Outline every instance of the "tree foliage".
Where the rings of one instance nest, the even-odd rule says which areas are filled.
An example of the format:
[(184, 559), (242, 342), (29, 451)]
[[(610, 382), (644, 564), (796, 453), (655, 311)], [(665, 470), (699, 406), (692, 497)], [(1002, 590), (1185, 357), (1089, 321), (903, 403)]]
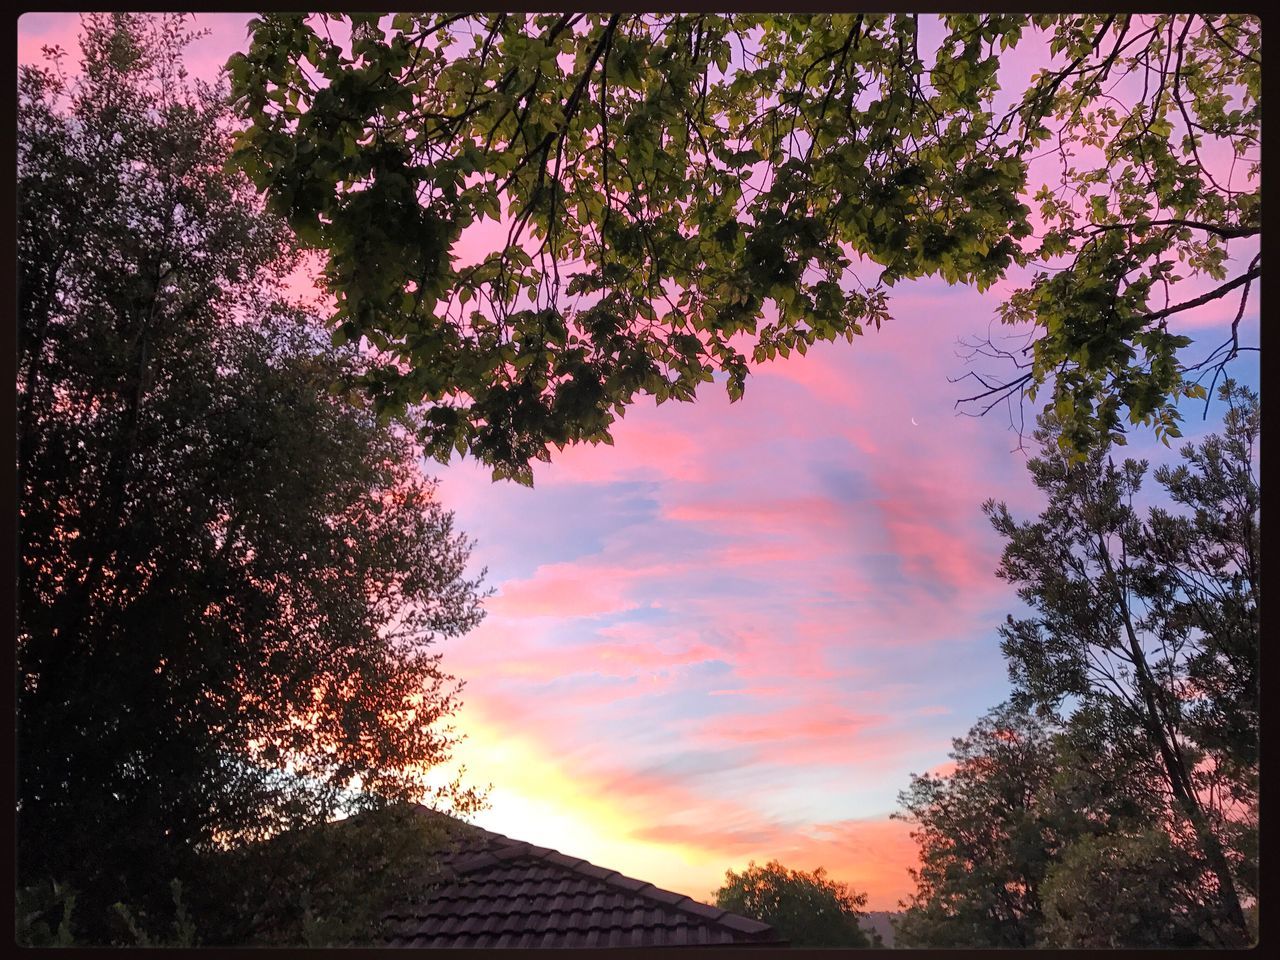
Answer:
[(207, 928), (222, 945), (333, 947), (368, 947), (380, 944), (388, 910), (423, 899), (442, 876), (439, 855), (456, 843), (458, 820), (428, 813), (422, 806), (411, 804), (391, 804), (334, 822), (313, 824), (275, 836), (265, 843), (238, 846), (218, 853), (212, 881), (200, 885), (194, 906)]
[(716, 893), (717, 907), (771, 924), (792, 947), (866, 947), (879, 945), (879, 934), (869, 933), (859, 924), (865, 913), (866, 895), (852, 892), (847, 885), (830, 879), (821, 867), (811, 873), (786, 868), (775, 860), (759, 867), (752, 861), (742, 873), (726, 870), (725, 883)]
[(1044, 912), (1043, 941), (1058, 947), (1091, 949), (1197, 947), (1215, 942), (1211, 917), (1207, 915), (1196, 881), (1200, 873), (1185, 849), (1178, 846), (1163, 829), (1153, 828), (1128, 835), (1097, 835), (1085, 837), (1067, 847), (1051, 867), (1043, 885)]
[(909, 789), (899, 797), (904, 812), (894, 816), (914, 822), (912, 836), (920, 846), (920, 866), (910, 872), (917, 888), (909, 907), (896, 922), (896, 938), (907, 946), (952, 947), (1034, 947), (1041, 922), (1040, 890), (1055, 847), (1053, 815), (1045, 800), (1055, 772), (1052, 728), (1033, 715), (1005, 706), (986, 715), (964, 736), (953, 741), (954, 772), (944, 776), (927, 774), (913, 777)]
[[(1055, 179), (1029, 181), (1041, 224), (1031, 284), (1015, 291), (999, 310), (1003, 322), (1033, 324), (1028, 344), (1019, 351), (995, 350), (1024, 372), (980, 395), (997, 398), (1022, 389), (1032, 401), (1050, 380), (1061, 446), (1077, 452), (1125, 441), (1124, 422), (1150, 425), (1161, 440), (1179, 436), (1178, 398), (1207, 400), (1226, 365), (1243, 349), (1238, 334), (1252, 284), (1261, 274), (1260, 252), (1245, 267), (1230, 242), (1261, 236), (1260, 172), (1261, 84), (1260, 20), (1247, 16), (1092, 14), (1032, 19), (1047, 30), (1050, 53), (1068, 60), (1066, 67), (1043, 69), (1026, 97), (1044, 107), (1038, 127), (1024, 126), (1025, 146), (1054, 157)], [(1170, 318), (1220, 299), (1239, 297), (1229, 339), (1193, 363), (1178, 352), (1193, 342), (1168, 330)], [(1178, 283), (1197, 278), (1193, 295), (1180, 292)], [(1207, 390), (1200, 382), (1210, 371), (1214, 375)]]
[(901, 927), (904, 940), (917, 945), (1241, 946), (1254, 935), (1248, 911), (1257, 901), (1259, 592), (1258, 483), (1253, 469), (1260, 409), (1256, 395), (1228, 380), (1220, 392), (1226, 411), (1223, 434), (1183, 447), (1180, 464), (1155, 470), (1165, 506), (1140, 507), (1146, 462), (1116, 463), (1101, 449), (1075, 462), (1058, 445), (1059, 425), (1047, 415), (1038, 434), (1043, 452), (1028, 464), (1047, 505), (1035, 521), (1016, 521), (1003, 503), (984, 506), (1006, 543), (999, 574), (1017, 586), (1030, 615), (1008, 618), (1000, 633), (1014, 688), (1013, 703), (988, 717), (955, 744), (956, 772), (944, 777), (915, 777), (901, 799), (922, 851), (916, 894)]
[(1005, 704), (986, 715), (964, 737), (954, 740), (952, 774), (915, 776), (900, 798), (905, 811), (897, 816), (913, 822), (922, 865), (912, 873), (917, 889), (896, 923), (897, 938), (906, 946), (978, 948), (1207, 946), (1223, 944), (1221, 910), (1206, 895), (1207, 869), (1183, 835), (1175, 835), (1155, 783), (1155, 770), (1141, 747), (1114, 738), (1096, 716), (1077, 715), (1064, 725), (1048, 714)]
[(1258, 488), (1252, 456), (1258, 428), (1257, 396), (1228, 380), (1220, 392), (1228, 410), (1222, 436), (1182, 449), (1183, 465), (1157, 470), (1157, 480), (1182, 512), (1135, 507), (1148, 464), (1130, 459), (1119, 465), (1097, 450), (1083, 463), (1073, 463), (1058, 450), (1056, 424), (1047, 420), (1039, 433), (1045, 452), (1028, 463), (1034, 481), (1049, 501), (1037, 521), (1018, 523), (1004, 505), (986, 504), (992, 523), (1007, 541), (999, 573), (1016, 586), (1034, 615), (1009, 619), (1001, 629), (1002, 645), (1018, 693), (1027, 701), (1102, 717), (1118, 737), (1133, 738), (1145, 747), (1161, 795), (1178, 829), (1188, 830), (1208, 872), (1227, 929), (1246, 935), (1239, 884), (1254, 887), (1250, 838), (1256, 818), (1259, 623), (1258, 562)]
[(333, 347), (307, 316), (278, 296), (293, 257), (284, 225), (261, 211), (242, 175), (228, 174), (225, 94), (188, 80), (180, 67), (187, 36), (179, 19), (114, 15), (83, 20), (83, 73), (69, 85), (57, 66), (22, 69), (19, 82), (19, 339), (17, 404), (20, 553), (17, 662), (19, 880), (32, 888), (54, 880), (74, 890), (86, 937), (98, 943), (114, 935), (109, 905), (122, 900), (138, 916), (173, 911), (170, 881), (204, 880), (211, 852), (376, 802), (417, 797), (422, 770), (447, 756), (452, 737), (444, 723), (457, 706), (458, 683), (442, 670), (432, 642), (463, 632), (479, 620), (477, 584), (464, 573), (469, 548), (413, 463), (415, 447), (403, 428), (379, 425), (372, 411), (329, 394), (332, 381), (361, 376), (365, 363), (353, 349)]
[[(750, 365), (878, 326), (890, 316), (888, 289), (899, 280), (929, 276), (986, 289), (1017, 267), (1047, 266), (1005, 302), (1004, 320), (1035, 327), (1028, 351), (1003, 356), (1028, 368), (1011, 381), (985, 379), (976, 401), (1051, 388), (1066, 442), (1080, 449), (1123, 434), (1120, 413), (1176, 436), (1177, 399), (1204, 395), (1186, 375), (1167, 319), (1207, 298), (1156, 302), (1183, 278), (1225, 279), (1207, 300), (1248, 290), (1261, 261), (1229, 279), (1228, 241), (1260, 234), (1258, 167), (1260, 42), (1257, 18), (1213, 15), (951, 15), (932, 25), (911, 14), (403, 14), (263, 16), (253, 21), (250, 49), (228, 61), (237, 111), (249, 124), (237, 139), (236, 160), (306, 244), (323, 252), (336, 339), (368, 342), (383, 358), (358, 384), (381, 411), (426, 405), (421, 437), (435, 457), (470, 451), (503, 475), (530, 482), (530, 461), (550, 458), (549, 445), (610, 441), (610, 426), (639, 395), (690, 401), (700, 384), (721, 378), (733, 400), (741, 396)], [(1003, 54), (1028, 41), (1048, 45), (1051, 61), (1010, 104), (999, 88)], [(1055, 149), (1064, 160), (1058, 181), (1037, 190), (1031, 162)], [(1224, 149), (1241, 163), (1230, 181), (1215, 161)], [(1235, 336), (1217, 360), (1242, 348)]]

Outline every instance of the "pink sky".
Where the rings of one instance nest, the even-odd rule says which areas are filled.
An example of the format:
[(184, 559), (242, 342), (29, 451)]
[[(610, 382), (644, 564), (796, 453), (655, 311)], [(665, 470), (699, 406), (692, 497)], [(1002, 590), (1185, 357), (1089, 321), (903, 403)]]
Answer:
[[(439, 469), (441, 498), (477, 542), (472, 563), (496, 590), (480, 628), (443, 646), (447, 667), (468, 683), (457, 727), (469, 735), (458, 756), (474, 782), (493, 784), (490, 808), (476, 818), (483, 826), (571, 853), (693, 896), (708, 899), (727, 869), (774, 858), (801, 870), (819, 867), (869, 893), (872, 909), (891, 909), (909, 893), (914, 849), (901, 822), (888, 819), (911, 774), (944, 767), (951, 740), (1009, 691), (994, 629), (1018, 605), (1013, 590), (993, 576), (1001, 544), (979, 511), (985, 497), (1003, 499), (1024, 516), (1039, 503), (1001, 409), (980, 420), (955, 415), (963, 385), (947, 382), (967, 371), (956, 341), (986, 332), (1002, 294), (1016, 279), (985, 295), (937, 282), (902, 283), (893, 291), (893, 321), (853, 343), (824, 344), (756, 370), (741, 402), (731, 406), (720, 386), (710, 385), (694, 404), (640, 402), (617, 426), (614, 446), (571, 448), (537, 469), (535, 489), (490, 482), (488, 471), (467, 460)], [(192, 72), (208, 78), (244, 40), (245, 14), (200, 14), (196, 23), (213, 31), (190, 51)], [(73, 14), (26, 14), (19, 23), (19, 60), (34, 61), (43, 42), (75, 50)], [(1235, 309), (1219, 304), (1178, 319), (1206, 348), (1220, 341)], [(1138, 434), (1129, 450), (1158, 464), (1174, 455)], [(1195, 407), (1183, 428), (1189, 439), (1212, 429)], [(1237, 364), (1235, 376), (1256, 386), (1258, 375), (1253, 353)], [(1242, 331), (1246, 343), (1257, 343), (1256, 296)], [(1015, 71), (1037, 62), (1036, 50), (1018, 50)], [(1235, 258), (1247, 264), (1257, 245), (1241, 244)]]

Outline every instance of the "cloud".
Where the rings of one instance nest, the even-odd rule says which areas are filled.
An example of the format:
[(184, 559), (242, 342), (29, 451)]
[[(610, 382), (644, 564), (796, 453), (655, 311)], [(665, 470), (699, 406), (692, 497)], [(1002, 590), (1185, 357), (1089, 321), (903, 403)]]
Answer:
[(551, 464), (537, 466), (536, 480), (542, 484), (598, 484), (634, 479), (652, 479), (692, 483), (705, 482), (709, 476), (703, 448), (689, 433), (674, 428), (664, 421), (666, 410), (642, 405), (611, 427), (614, 444), (570, 446), (556, 453)]
[(817, 708), (810, 704), (803, 704), (789, 708), (766, 713), (750, 713), (720, 714), (700, 730), (702, 736), (721, 742), (758, 744), (764, 742), (783, 742), (799, 740), (850, 740), (868, 727), (883, 722), (884, 716), (859, 714), (839, 707)]
[(610, 630), (606, 628), (596, 633), (605, 640), (568, 644), (563, 643), (508, 651), (491, 662), (490, 668), (500, 676), (534, 682), (555, 680), (580, 675), (635, 679), (689, 665), (717, 660), (723, 655), (720, 649), (698, 642), (681, 642), (659, 643), (630, 640), (623, 637), (612, 639)]
[[(636, 838), (659, 844), (675, 843), (699, 848), (725, 864), (725, 870), (743, 871), (751, 861), (761, 864), (775, 859), (790, 869), (813, 871), (822, 867), (832, 880), (849, 884), (854, 891), (867, 894), (869, 910), (893, 910), (915, 890), (907, 870), (918, 863), (918, 845), (909, 837), (910, 825), (883, 817), (842, 820), (801, 826), (775, 821), (697, 827), (681, 822), (659, 822), (633, 832)], [(714, 884), (723, 883), (723, 871)], [(708, 900), (713, 893), (714, 887), (708, 890)]]
[(863, 410), (868, 395), (864, 387), (852, 377), (847, 365), (841, 364), (830, 354), (819, 350), (759, 366), (753, 373), (754, 378), (767, 381), (771, 378), (798, 385), (806, 391), (812, 399), (827, 408), (851, 412)]
[(640, 603), (629, 596), (632, 583), (637, 577), (635, 571), (567, 563), (538, 566), (533, 577), (522, 580), (511, 580), (503, 583), (497, 596), (488, 602), (488, 610), (507, 617), (533, 616), (590, 617), (635, 608)]

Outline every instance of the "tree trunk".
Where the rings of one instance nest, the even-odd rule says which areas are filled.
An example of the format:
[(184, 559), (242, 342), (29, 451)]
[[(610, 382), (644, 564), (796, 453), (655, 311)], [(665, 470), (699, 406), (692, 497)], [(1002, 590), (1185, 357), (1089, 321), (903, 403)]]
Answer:
[(1228, 946), (1245, 946), (1249, 941), (1249, 933), (1230, 867), (1219, 839), (1205, 818), (1184, 760), (1169, 732), (1164, 729), (1156, 696), (1156, 686), (1133, 624), (1129, 607), (1121, 591), (1106, 545), (1099, 536), (1100, 559), (1106, 571), (1124, 627), (1130, 655), (1133, 661), (1143, 707), (1142, 724), (1158, 748), (1171, 790), (1181, 812), (1192, 826), (1201, 849), (1218, 883), (1218, 894), (1226, 919), (1238, 935), (1230, 939)]

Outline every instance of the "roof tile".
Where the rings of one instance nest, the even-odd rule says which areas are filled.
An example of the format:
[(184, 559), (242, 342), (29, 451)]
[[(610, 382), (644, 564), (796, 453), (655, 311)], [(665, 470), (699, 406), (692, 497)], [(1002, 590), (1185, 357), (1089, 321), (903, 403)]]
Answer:
[(740, 916), (727, 912), (718, 918), (718, 922), (733, 929), (746, 933), (755, 934), (762, 933), (771, 929), (770, 925), (754, 919)]
[(497, 857), (493, 854), (488, 852), (484, 852), (461, 861), (452, 868), (458, 873), (466, 873), (481, 869), (495, 864), (499, 862)]
[(615, 871), (607, 869), (590, 864), (585, 861), (581, 861), (578, 865), (573, 867), (574, 872), (583, 876), (592, 878), (603, 879), (616, 876), (622, 876)]
[(557, 851), (552, 850), (543, 858), (549, 863), (557, 866), (574, 867), (580, 865), (587, 865), (585, 860), (568, 856)]
[(687, 902), (682, 902), (678, 904), (679, 909), (710, 920), (719, 920), (727, 913), (722, 909), (710, 906), (688, 898)]
[(389, 911), (388, 943), (393, 946), (429, 948), (507, 947), (616, 947), (777, 942), (776, 935), (770, 926), (732, 914), (544, 847), (513, 840), (470, 825), (462, 825), (454, 850), (445, 859), (453, 874), (429, 891), (426, 901)]
[(613, 886), (622, 888), (631, 891), (638, 891), (645, 887), (653, 886), (646, 882), (627, 877), (620, 874), (616, 874), (607, 878), (607, 882)]
[(655, 900), (661, 903), (673, 905), (685, 900), (691, 899), (684, 895), (654, 887), (643, 892), (647, 900)]

